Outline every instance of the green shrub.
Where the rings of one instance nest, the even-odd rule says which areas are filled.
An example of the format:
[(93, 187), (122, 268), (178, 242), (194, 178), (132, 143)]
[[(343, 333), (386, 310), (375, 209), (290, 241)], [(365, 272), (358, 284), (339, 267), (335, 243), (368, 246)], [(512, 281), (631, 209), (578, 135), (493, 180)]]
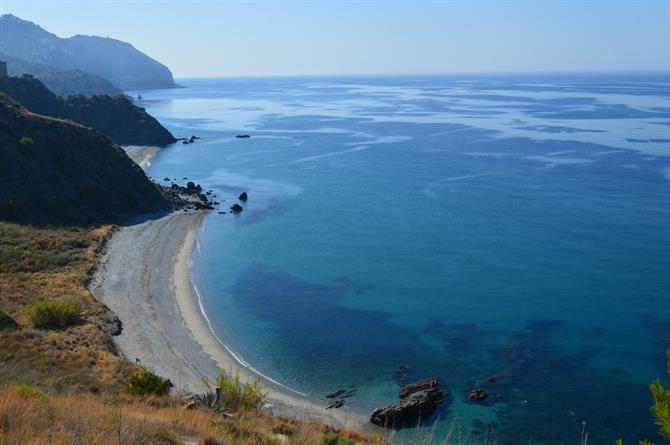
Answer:
[(252, 411), (261, 409), (265, 403), (267, 395), (263, 386), (259, 379), (242, 384), (238, 372), (232, 373), (221, 370), (216, 381), (216, 392), (212, 392), (210, 386), (210, 391), (204, 394), (199, 395), (195, 398), (199, 403), (212, 409), (220, 413), (233, 413), (241, 410)]
[[(659, 379), (658, 379), (649, 386), (653, 397), (654, 403), (651, 410), (656, 422), (660, 428), (660, 434), (670, 440), (670, 389), (666, 389)], [(667, 372), (670, 376), (670, 351), (666, 351), (667, 360)]]
[(334, 433), (329, 433), (322, 436), (320, 443), (322, 445), (355, 445), (355, 441), (351, 439), (341, 437), (338, 433), (332, 432)]
[(5, 313), (1, 311), (0, 312), (0, 330), (7, 329), (14, 329), (18, 327), (17, 323), (12, 317)]
[(59, 300), (49, 300), (41, 301), (32, 305), (28, 309), (28, 315), (30, 320), (35, 327), (56, 326), (68, 326), (75, 323), (80, 319), (81, 307), (79, 301), (73, 298), (66, 298)]
[(18, 386), (18, 391), (21, 396), (27, 399), (37, 399), (42, 400), (48, 397), (46, 393), (40, 389), (27, 385), (22, 384)]
[(149, 371), (143, 371), (143, 372), (130, 378), (126, 383), (126, 389), (128, 393), (135, 395), (149, 395), (151, 394), (160, 396), (165, 395), (168, 393), (172, 385), (170, 381), (159, 376)]

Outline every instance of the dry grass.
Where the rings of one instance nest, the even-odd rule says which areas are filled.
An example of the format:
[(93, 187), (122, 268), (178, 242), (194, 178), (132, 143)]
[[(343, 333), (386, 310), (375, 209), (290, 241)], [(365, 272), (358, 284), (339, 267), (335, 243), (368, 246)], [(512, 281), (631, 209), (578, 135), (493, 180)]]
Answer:
[[(87, 287), (96, 263), (96, 256), (113, 230), (112, 225), (96, 228), (36, 228), (0, 222), (0, 309), (18, 322), (20, 328), (0, 330), (0, 383), (11, 381), (37, 386), (53, 391), (87, 390), (97, 392), (118, 389), (134, 370), (133, 366), (120, 358), (110, 337), (102, 328), (110, 323), (112, 314), (92, 297)], [(81, 308), (81, 320), (72, 326), (60, 329), (36, 329), (31, 326), (29, 314), (31, 306), (41, 301), (62, 301), (67, 299), (75, 300)]]
[[(263, 412), (249, 413), (233, 418), (224, 418), (209, 410), (203, 409), (188, 410), (183, 408), (183, 401), (173, 397), (153, 398), (137, 398), (122, 396), (83, 394), (57, 395), (43, 395), (39, 391), (35, 393), (15, 385), (9, 385), (0, 389), (0, 441), (3, 445), (18, 444), (97, 444), (101, 445), (198, 443), (207, 445), (226, 444), (252, 445), (265, 444), (311, 445), (322, 443), (323, 437), (334, 432), (356, 443), (385, 444), (384, 440), (347, 431), (337, 431), (321, 424), (300, 422), (292, 419), (271, 416)], [(292, 425), (291, 431), (276, 433), (286, 421)]]
[[(0, 310), (17, 322), (18, 326), (9, 323), (0, 332), (0, 445), (27, 444), (183, 444), (302, 445), (321, 444), (325, 435), (334, 433), (355, 443), (388, 444), (384, 439), (285, 417), (274, 417), (263, 411), (244, 410), (230, 418), (203, 407), (187, 410), (183, 408), (187, 401), (175, 396), (129, 396), (124, 389), (128, 379), (143, 370), (120, 357), (110, 336), (102, 327), (108, 327), (113, 314), (93, 298), (87, 287), (95, 267), (97, 254), (113, 231), (112, 225), (99, 228), (36, 228), (0, 222)], [(76, 300), (82, 310), (80, 320), (71, 326), (36, 328), (30, 323), (29, 308), (37, 302), (70, 299)]]

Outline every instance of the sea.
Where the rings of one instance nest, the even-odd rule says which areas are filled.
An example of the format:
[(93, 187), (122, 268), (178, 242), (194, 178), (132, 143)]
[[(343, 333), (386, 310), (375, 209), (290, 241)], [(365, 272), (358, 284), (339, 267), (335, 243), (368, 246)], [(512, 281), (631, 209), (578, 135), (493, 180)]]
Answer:
[[(325, 394), (339, 388), (351, 390), (345, 406), (365, 414), (378, 407), (397, 402), (399, 388), (412, 381), (436, 377), (448, 394), (434, 414), (420, 425), (394, 433), (401, 443), (417, 441), (516, 444), (633, 443), (646, 438), (660, 442), (650, 411), (652, 400), (648, 386), (656, 378), (667, 379), (665, 350), (670, 349), (670, 73), (592, 73), (574, 74), (230, 78), (178, 79), (181, 89), (128, 92), (177, 137), (200, 136), (193, 144), (176, 143), (163, 149), (151, 162), (147, 173), (156, 180), (194, 181), (213, 193), (220, 206), (205, 218), (192, 259), (192, 279), (215, 333), (256, 371), (294, 390), (325, 401)], [(489, 395), (484, 402), (469, 402), (467, 394), (480, 387)], [(229, 212), (241, 192), (249, 194), (240, 214)]]

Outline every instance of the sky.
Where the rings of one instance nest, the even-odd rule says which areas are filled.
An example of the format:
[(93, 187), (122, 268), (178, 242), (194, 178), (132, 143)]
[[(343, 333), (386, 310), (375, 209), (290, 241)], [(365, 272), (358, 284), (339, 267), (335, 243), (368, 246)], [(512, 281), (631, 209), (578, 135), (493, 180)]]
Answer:
[(0, 0), (0, 13), (9, 13), (33, 22), (62, 37), (83, 34), (107, 36), (126, 41), (169, 67), (177, 77), (360, 74), (405, 74), (594, 71), (670, 70), (670, 0), (412, 0), (292, 0), (237, 1), (215, 0)]

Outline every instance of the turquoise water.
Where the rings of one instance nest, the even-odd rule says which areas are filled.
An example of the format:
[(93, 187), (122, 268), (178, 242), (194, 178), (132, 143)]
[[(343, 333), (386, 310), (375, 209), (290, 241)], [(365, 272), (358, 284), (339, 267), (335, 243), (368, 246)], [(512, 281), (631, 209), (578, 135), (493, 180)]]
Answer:
[[(215, 191), (226, 209), (243, 190), (250, 196), (241, 215), (213, 213), (206, 218), (194, 264), (194, 278), (216, 331), (259, 371), (291, 387), (317, 397), (339, 387), (355, 386), (357, 394), (346, 403), (362, 412), (396, 400), (399, 387), (410, 380), (438, 376), (451, 394), (429, 422), (443, 436), (454, 421), (476, 434), (493, 430), (500, 443), (575, 443), (584, 420), (593, 444), (656, 437), (649, 410), (648, 382), (664, 375), (664, 350), (670, 348), (670, 82), (669, 76), (599, 76), (284, 78), (179, 80), (187, 89), (143, 91), (143, 105), (176, 135), (204, 137), (194, 144), (169, 146), (154, 159), (148, 172), (154, 177), (188, 177)], [(483, 385), (492, 397), (479, 406), (463, 400), (467, 390)], [(484, 378), (498, 372), (508, 376), (502, 383), (486, 384)], [(410, 368), (405, 376), (396, 372), (401, 364)], [(243, 132), (253, 136), (245, 140), (232, 137)]]

